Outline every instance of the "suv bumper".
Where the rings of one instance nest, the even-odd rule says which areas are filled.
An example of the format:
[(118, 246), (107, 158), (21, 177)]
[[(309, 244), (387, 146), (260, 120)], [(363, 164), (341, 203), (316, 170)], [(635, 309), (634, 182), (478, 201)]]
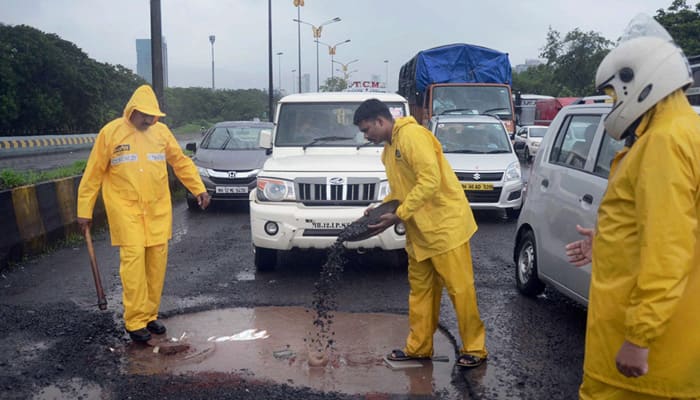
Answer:
[[(336, 242), (338, 231), (362, 216), (366, 207), (339, 207), (335, 206), (317, 207), (306, 207), (298, 203), (288, 203), (260, 202), (256, 200), (250, 200), (250, 212), (252, 243), (257, 247), (280, 250), (290, 250), (294, 248), (307, 249), (323, 249), (328, 248)], [(355, 242), (345, 242), (344, 247), (351, 249), (369, 249), (376, 248), (384, 250), (396, 250), (405, 248), (405, 235), (398, 235), (392, 227), (379, 234), (366, 240)], [(265, 226), (269, 221), (277, 224), (277, 231), (273, 236), (265, 231)]]

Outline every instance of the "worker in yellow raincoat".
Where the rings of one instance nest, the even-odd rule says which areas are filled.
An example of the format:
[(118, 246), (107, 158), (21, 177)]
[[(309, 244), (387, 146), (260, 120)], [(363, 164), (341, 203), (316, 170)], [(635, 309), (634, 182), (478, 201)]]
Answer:
[(395, 350), (386, 357), (394, 361), (427, 358), (433, 356), (433, 337), (438, 325), (442, 288), (446, 287), (456, 312), (462, 344), (457, 365), (464, 367), (477, 367), (487, 359), (488, 353), (485, 347), (485, 330), (478, 311), (469, 241), (477, 228), (471, 209), (459, 181), (442, 152), (442, 147), (432, 133), (417, 123), (413, 117), (404, 117), (394, 120), (388, 107), (379, 100), (371, 99), (362, 103), (355, 112), (354, 123), (370, 142), (385, 143), (382, 155), (391, 192), (384, 201), (399, 200), (400, 205), (395, 212), (383, 215), (379, 224), (369, 226), (379, 232), (399, 222), (403, 222), (406, 228), (406, 250), (409, 258), (408, 275), (410, 287), (409, 302), (409, 317), (410, 331), (404, 348)]
[(176, 175), (190, 192), (195, 194), (201, 209), (208, 206), (210, 198), (191, 159), (183, 154), (180, 146), (166, 125), (157, 121), (165, 115), (160, 109), (155, 95), (150, 86), (144, 85), (137, 88), (125, 108), (122, 117), (109, 122), (98, 134), (90, 155), (79, 187), (77, 211), (78, 222), (83, 232), (90, 228), (94, 205), (101, 186), (109, 225), (112, 245), (120, 247), (120, 275), (122, 283), (125, 327), (133, 341), (145, 342), (151, 338), (150, 333), (163, 334), (167, 329), (158, 319), (158, 314), (166, 269), (169, 239), (172, 233), (172, 211), (169, 187), (167, 165), (171, 165)]
[(700, 221), (700, 118), (689, 104), (683, 90), (693, 82), (685, 57), (663, 28), (649, 17), (639, 16), (631, 24), (630, 31), (642, 36), (624, 35), (621, 44), (606, 56), (597, 70), (596, 85), (612, 97), (614, 105), (604, 122), (607, 134), (616, 139), (627, 139), (626, 145), (614, 160), (606, 193), (599, 208), (596, 230), (576, 227), (587, 238), (567, 245), (566, 251), (570, 261), (579, 267), (592, 261), (583, 381), (579, 393), (581, 399), (644, 399), (700, 399)]

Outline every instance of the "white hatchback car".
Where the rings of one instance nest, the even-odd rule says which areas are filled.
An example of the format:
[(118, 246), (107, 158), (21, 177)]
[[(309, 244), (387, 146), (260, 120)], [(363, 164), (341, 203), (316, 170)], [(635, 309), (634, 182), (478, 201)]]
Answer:
[(472, 209), (504, 210), (508, 218), (516, 218), (520, 211), (522, 200), (523, 185), (520, 165), (508, 135), (502, 123), (498, 118), (487, 115), (442, 115), (431, 118), (429, 128), (441, 143), (446, 158), (455, 172), (461, 183)]
[(540, 146), (542, 140), (548, 128), (547, 126), (540, 126), (531, 125), (520, 127), (514, 135), (514, 149), (522, 154), (522, 159), (529, 162), (534, 158)]

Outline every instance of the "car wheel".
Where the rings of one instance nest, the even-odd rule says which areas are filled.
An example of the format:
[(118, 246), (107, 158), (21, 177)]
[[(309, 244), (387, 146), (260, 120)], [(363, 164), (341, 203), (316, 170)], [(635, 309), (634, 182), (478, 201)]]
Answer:
[(267, 271), (271, 271), (275, 269), (277, 262), (277, 256), (278, 252), (276, 250), (272, 249), (263, 248), (255, 246), (253, 251), (255, 252), (254, 261), (257, 271), (263, 272)]
[(516, 284), (519, 291), (523, 294), (529, 296), (535, 296), (541, 294), (544, 290), (545, 286), (538, 277), (536, 248), (534, 234), (528, 230), (518, 240), (516, 250)]
[(201, 209), (196, 198), (190, 198), (188, 195), (186, 201), (187, 199), (188, 210), (191, 211), (195, 212), (196, 211), (201, 211)]
[(518, 218), (520, 214), (521, 208), (516, 209), (514, 208), (508, 208), (504, 211), (506, 211), (506, 215), (507, 219), (516, 219)]

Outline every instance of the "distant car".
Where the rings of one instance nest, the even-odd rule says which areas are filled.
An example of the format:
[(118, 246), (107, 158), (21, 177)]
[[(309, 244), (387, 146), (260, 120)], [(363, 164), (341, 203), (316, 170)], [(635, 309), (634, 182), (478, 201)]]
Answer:
[[(235, 121), (219, 122), (213, 127), (206, 131), (198, 148), (195, 143), (188, 143), (185, 148), (195, 152), (193, 159), (208, 192), (214, 201), (248, 201), (249, 192), (256, 188), (256, 177), (269, 155), (267, 150), (258, 146), (261, 131), (271, 132), (273, 128), (272, 122)], [(187, 203), (190, 209), (199, 209), (196, 199), (191, 193), (187, 193)]]
[(520, 165), (506, 129), (498, 118), (488, 115), (442, 115), (431, 118), (429, 126), (430, 129), (442, 145), (444, 154), (460, 181), (472, 209), (504, 210), (508, 218), (516, 218), (521, 209), (523, 185)]
[(529, 126), (524, 126), (519, 128), (514, 137), (514, 149), (521, 154), (524, 161), (530, 162), (536, 154), (539, 148), (541, 142), (548, 128), (547, 126), (538, 126), (533, 125)]

